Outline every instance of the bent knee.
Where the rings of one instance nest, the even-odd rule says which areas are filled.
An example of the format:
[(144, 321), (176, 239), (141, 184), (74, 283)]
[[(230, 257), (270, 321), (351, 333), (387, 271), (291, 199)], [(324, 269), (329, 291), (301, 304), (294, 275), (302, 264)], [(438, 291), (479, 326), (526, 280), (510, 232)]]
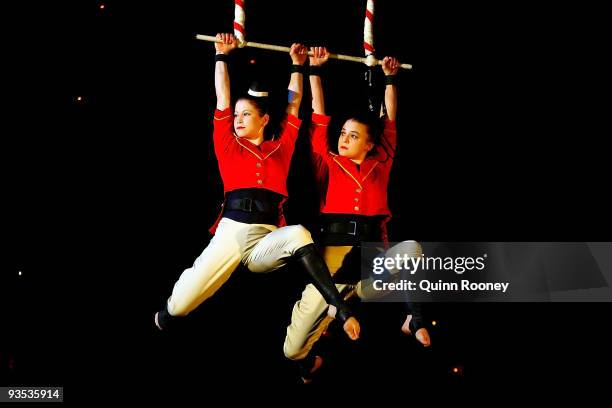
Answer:
[(399, 252), (408, 256), (409, 257), (419, 257), (423, 254), (422, 246), (416, 241), (404, 241), (397, 244), (398, 250), (394, 252)]
[(309, 231), (301, 225), (293, 225), (291, 226), (287, 226), (285, 232), (289, 240), (294, 244), (295, 250), (310, 244), (314, 242), (311, 235)]

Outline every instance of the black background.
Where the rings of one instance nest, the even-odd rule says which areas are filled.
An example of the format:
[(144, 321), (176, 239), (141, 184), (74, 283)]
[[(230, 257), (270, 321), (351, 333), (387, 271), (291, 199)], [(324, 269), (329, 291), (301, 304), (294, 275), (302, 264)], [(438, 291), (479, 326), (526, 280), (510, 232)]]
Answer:
[[(210, 138), (213, 105), (213, 45), (195, 40), (195, 33), (210, 34), (231, 29), (233, 2), (114, 2), (67, 2), (16, 2), (3, 10), (5, 116), (1, 146), (6, 244), (3, 262), (2, 384), (18, 385), (63, 385), (71, 401), (92, 398), (101, 382), (132, 398), (131, 385), (147, 395), (199, 397), (224, 385), (238, 390), (253, 386), (262, 391), (255, 396), (265, 401), (269, 388), (299, 386), (298, 371), (281, 356), (284, 331), (304, 279), (286, 270), (256, 277), (241, 270), (173, 336), (161, 336), (152, 329), (151, 315), (162, 304), (182, 270), (187, 268), (208, 242), (207, 230), (216, 217), (223, 193)], [(399, 146), (390, 188), (391, 238), (430, 241), (572, 241), (609, 240), (608, 154), (601, 141), (608, 133), (599, 124), (608, 104), (595, 99), (606, 88), (596, 75), (604, 68), (598, 40), (605, 36), (597, 11), (513, 3), (421, 4), (380, 0), (376, 3), (375, 44), (378, 56), (395, 55), (415, 68), (400, 75)], [(352, 345), (336, 330), (327, 341), (331, 355), (317, 387), (353, 386), (355, 395), (366, 389), (463, 389), (488, 383), (501, 387), (539, 384), (543, 378), (597, 387), (595, 371), (607, 368), (609, 335), (603, 335), (610, 311), (609, 304), (434, 304), (426, 309), (429, 319), (441, 322), (431, 330), (434, 346), (426, 351), (398, 332), (404, 316), (399, 305), (365, 305), (363, 339)], [(247, 39), (288, 46), (292, 41), (326, 45), (335, 52), (361, 56), (364, 3), (351, 1), (284, 3), (260, 0), (247, 2)], [(230, 71), (234, 93), (244, 90), (251, 78), (264, 75), (280, 95), (287, 88), (290, 61), (287, 55), (246, 49), (235, 52)], [(302, 132), (289, 175), (289, 222), (312, 226), (316, 216), (315, 190)], [(340, 116), (364, 101), (361, 65), (330, 61), (326, 74), (328, 111)], [(309, 117), (308, 94), (303, 100), (301, 117)]]

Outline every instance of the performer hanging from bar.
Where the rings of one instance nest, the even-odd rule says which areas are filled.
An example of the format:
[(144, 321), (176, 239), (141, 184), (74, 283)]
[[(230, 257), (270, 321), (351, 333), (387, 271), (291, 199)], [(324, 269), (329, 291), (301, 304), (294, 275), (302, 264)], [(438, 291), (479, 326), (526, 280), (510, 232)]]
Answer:
[[(367, 279), (361, 280), (361, 242), (387, 242), (386, 224), (392, 216), (387, 203), (387, 188), (396, 145), (396, 124), (397, 100), (396, 77), (399, 67), (397, 59), (389, 57), (384, 58), (382, 67), (386, 77), (385, 97), (386, 113), (383, 131), (379, 118), (370, 114), (352, 116), (343, 124), (338, 143), (338, 155), (329, 151), (327, 131), (331, 117), (326, 117), (320, 69), (330, 55), (324, 47), (314, 47), (310, 59), (310, 80), (313, 110), (311, 129), (312, 157), (318, 184), (323, 190), (321, 196), (321, 244), (324, 258), (344, 299), (356, 296), (362, 298), (386, 295), (373, 290)], [(312, 285), (307, 285), (300, 299), (294, 306), (284, 345), (285, 357), (299, 362), (304, 383), (312, 381), (312, 374), (322, 365), (322, 358), (311, 353), (312, 348), (332, 321), (327, 312), (328, 306), (326, 302)], [(414, 309), (402, 327), (402, 331), (413, 333), (424, 346), (429, 346), (430, 340), (418, 309)], [(387, 250), (387, 256), (393, 257), (397, 254), (419, 257), (423, 251), (416, 241), (405, 241)], [(331, 305), (329, 315), (338, 317)]]
[(224, 185), (225, 198), (223, 209), (211, 231), (214, 235), (209, 244), (195, 261), (192, 267), (185, 270), (175, 284), (171, 295), (163, 309), (154, 315), (155, 325), (161, 330), (169, 329), (179, 316), (186, 316), (219, 289), (242, 262), (252, 272), (268, 272), (279, 268), (291, 260), (307, 272), (314, 285), (326, 301), (338, 308), (337, 318), (342, 322), (344, 330), (351, 339), (358, 339), (360, 327), (338, 292), (325, 263), (313, 243), (310, 233), (300, 225), (286, 226), (281, 207), (287, 196), (286, 181), (300, 123), (297, 117), (302, 95), (303, 65), (307, 57), (307, 49), (298, 43), (291, 46), (290, 55), (293, 64), (289, 88), (289, 99), (285, 118), (281, 125), (280, 137), (270, 141), (264, 138), (269, 121), (265, 100), (268, 93), (260, 89), (250, 91), (236, 101), (233, 111), (230, 105), (230, 83), (227, 65), (229, 53), (239, 46), (233, 34), (218, 34), (215, 44), (215, 85), (217, 101), (214, 117), (213, 143)]
[[(365, 80), (367, 85), (368, 97), (368, 109), (372, 115), (377, 111), (379, 105), (381, 108), (381, 117), (386, 113), (388, 118), (391, 116), (386, 112), (387, 104), (386, 96), (384, 102), (381, 106), (374, 85), (374, 69), (379, 62), (375, 57), (374, 36), (374, 27), (375, 5), (374, 0), (367, 0), (364, 24), (364, 39), (363, 43), (365, 58), (364, 63), (369, 67), (365, 72)], [(402, 331), (408, 335), (415, 334), (418, 340), (425, 346), (429, 346), (430, 342), (427, 330), (423, 328), (416, 330), (416, 335), (414, 329), (422, 327), (424, 323), (420, 303), (414, 302), (407, 300), (405, 306), (407, 314), (407, 318), (402, 326)], [(385, 60), (382, 61), (383, 70), (387, 76)], [(400, 64), (393, 68), (404, 67), (404, 64)], [(396, 79), (397, 70), (392, 74)], [(394, 121), (395, 111), (392, 116)]]

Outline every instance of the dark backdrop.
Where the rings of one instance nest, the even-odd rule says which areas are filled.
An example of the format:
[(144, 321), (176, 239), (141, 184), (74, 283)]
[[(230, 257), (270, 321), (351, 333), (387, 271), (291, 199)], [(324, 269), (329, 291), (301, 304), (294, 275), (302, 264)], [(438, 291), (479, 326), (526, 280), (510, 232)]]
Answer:
[[(233, 2), (117, 2), (67, 2), (15, 2), (5, 8), (5, 115), (2, 142), (6, 247), (3, 270), (2, 372), (5, 384), (66, 386), (66, 399), (95, 395), (101, 382), (129, 396), (136, 379), (143, 379), (142, 392), (165, 395), (205, 393), (221, 385), (275, 387), (298, 385), (297, 371), (281, 357), (284, 330), (304, 280), (288, 268), (262, 277), (240, 271), (173, 336), (162, 337), (151, 329), (151, 315), (169, 294), (181, 271), (190, 265), (209, 241), (207, 230), (216, 217), (223, 193), (211, 142), (211, 116), (214, 105), (212, 44), (194, 40), (196, 33), (210, 34), (231, 29)], [(595, 21), (582, 31), (586, 41), (572, 40), (578, 26), (594, 15), (524, 4), (449, 4), (382, 1), (376, 2), (375, 43), (378, 56), (392, 54), (415, 68), (400, 75), (399, 145), (390, 187), (392, 239), (415, 239), (423, 241), (607, 240), (610, 200), (604, 196), (607, 164), (596, 121), (606, 105), (592, 103), (585, 91), (599, 85), (593, 77), (600, 59), (595, 42), (604, 27)], [(326, 341), (332, 353), (319, 384), (381, 385), (381, 377), (395, 390), (417, 384), (445, 389), (493, 382), (504, 388), (508, 380), (526, 384), (544, 377), (573, 381), (607, 364), (603, 323), (610, 309), (607, 304), (428, 304), (427, 317), (440, 323), (431, 329), (434, 347), (426, 352), (398, 332), (404, 316), (400, 305), (365, 305), (363, 340), (350, 345), (336, 329)], [(286, 3), (259, 0), (247, 3), (248, 40), (285, 45), (298, 40), (310, 45), (325, 44), (334, 52), (361, 55), (364, 1), (318, 1)], [(290, 74), (288, 55), (244, 49), (235, 52), (230, 71), (234, 93), (245, 89), (251, 78), (264, 75), (277, 95), (283, 95)], [(315, 191), (303, 132), (297, 146), (289, 182), (288, 222), (313, 226), (316, 214)], [(339, 117), (364, 103), (363, 66), (331, 61), (326, 72), (328, 110)], [(308, 94), (304, 99), (301, 117), (309, 117)]]

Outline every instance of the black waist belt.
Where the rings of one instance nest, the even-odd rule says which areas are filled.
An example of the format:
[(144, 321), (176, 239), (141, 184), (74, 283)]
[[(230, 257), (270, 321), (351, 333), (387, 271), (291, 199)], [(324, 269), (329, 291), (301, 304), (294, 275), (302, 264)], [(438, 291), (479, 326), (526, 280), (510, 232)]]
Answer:
[(369, 222), (348, 221), (346, 222), (332, 222), (324, 224), (321, 229), (321, 233), (336, 234), (344, 234), (356, 236), (372, 236), (380, 231), (379, 225)]
[(247, 212), (257, 212), (273, 214), (278, 212), (278, 208), (273, 206), (268, 203), (264, 201), (256, 200), (249, 198), (243, 198), (239, 199), (230, 199), (227, 201), (225, 209), (228, 210), (237, 210)]

